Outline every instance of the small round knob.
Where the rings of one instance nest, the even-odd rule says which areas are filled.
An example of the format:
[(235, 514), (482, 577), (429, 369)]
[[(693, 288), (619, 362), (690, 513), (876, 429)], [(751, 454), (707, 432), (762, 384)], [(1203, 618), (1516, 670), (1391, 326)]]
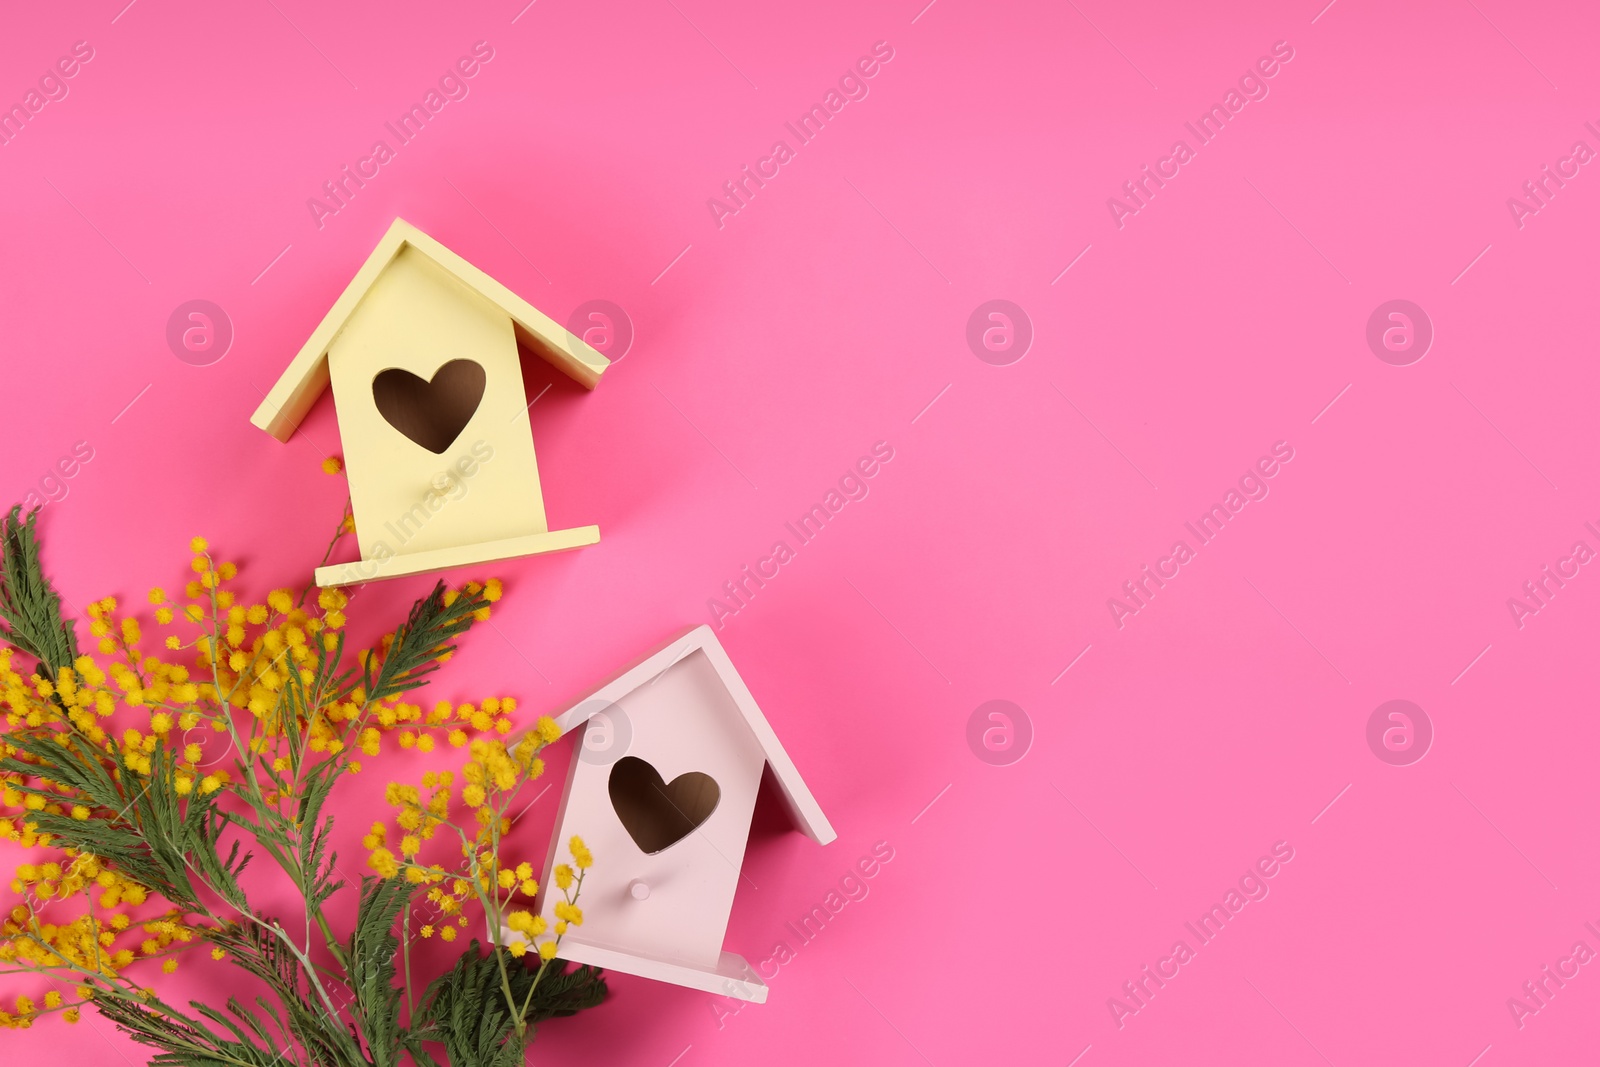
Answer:
[(650, 895), (650, 888), (648, 884), (640, 879), (634, 879), (630, 884), (628, 888), (629, 893), (634, 900), (646, 900)]

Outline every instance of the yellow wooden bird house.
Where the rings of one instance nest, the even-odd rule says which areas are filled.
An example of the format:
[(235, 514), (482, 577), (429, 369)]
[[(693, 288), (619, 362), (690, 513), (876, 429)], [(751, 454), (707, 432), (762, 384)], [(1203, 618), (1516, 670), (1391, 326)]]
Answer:
[(331, 380), (344, 453), (361, 560), (318, 568), (314, 577), (320, 586), (344, 585), (585, 546), (600, 540), (597, 525), (551, 531), (546, 520), (520, 364), (519, 342), (591, 390), (609, 364), (605, 357), (502, 285), (404, 220), (396, 220), (253, 415), (252, 423), (286, 442)]

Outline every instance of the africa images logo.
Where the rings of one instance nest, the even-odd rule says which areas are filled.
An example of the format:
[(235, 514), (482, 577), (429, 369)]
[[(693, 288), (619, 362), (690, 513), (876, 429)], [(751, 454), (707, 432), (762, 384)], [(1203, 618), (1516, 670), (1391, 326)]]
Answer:
[(724, 582), (723, 590), (727, 600), (709, 597), (706, 604), (714, 626), (720, 630), (727, 618), (737, 614), (750, 604), (757, 592), (781, 573), (781, 568), (797, 558), (798, 550), (819, 536), (829, 523), (835, 520), (848, 503), (863, 500), (871, 493), (868, 479), (874, 478), (895, 456), (894, 448), (886, 441), (878, 441), (872, 447), (870, 455), (862, 455), (837, 481), (837, 487), (830, 486), (820, 500), (794, 520), (784, 522), (784, 530), (795, 540), (792, 547), (788, 538), (779, 538), (773, 544), (768, 555), (757, 559), (754, 565), (745, 564), (736, 578)]
[(471, 55), (463, 55), (437, 79), (437, 87), (430, 86), (421, 97), (395, 119), (384, 123), (385, 128), (395, 141), (392, 147), (387, 139), (380, 138), (373, 143), (367, 156), (357, 159), (353, 167), (344, 164), (336, 177), (323, 183), (324, 199), (313, 197), (307, 199), (307, 207), (319, 230), (324, 229), (326, 217), (340, 213), (367, 183), (379, 175), (381, 168), (397, 158), (398, 149), (410, 143), (450, 102), (464, 100), (470, 92), (469, 80), (479, 74), (483, 66), (493, 60), (496, 51), (485, 40), (473, 44)]
[(782, 167), (797, 158), (797, 149), (808, 144), (852, 102), (864, 100), (870, 92), (869, 79), (876, 77), (895, 56), (893, 46), (881, 39), (873, 45), (872, 54), (861, 57), (839, 77), (836, 88), (830, 86), (819, 103), (815, 103), (796, 120), (784, 123), (786, 130), (794, 136), (795, 146), (781, 138), (774, 142), (767, 156), (757, 158), (753, 171), (749, 164), (742, 165), (740, 175), (723, 183), (722, 192), (726, 200), (715, 197), (707, 198), (706, 205), (718, 229), (723, 229), (729, 216), (735, 215), (747, 207), (757, 191), (779, 175)]
[(1271, 56), (1262, 56), (1237, 80), (1237, 88), (1230, 87), (1219, 103), (1215, 103), (1194, 122), (1185, 122), (1184, 126), (1195, 139), (1195, 146), (1180, 138), (1173, 145), (1168, 155), (1157, 159), (1154, 166), (1143, 165), (1139, 176), (1124, 182), (1122, 188), (1125, 199), (1110, 196), (1105, 204), (1118, 230), (1125, 228), (1127, 217), (1138, 214), (1165, 184), (1179, 175), (1182, 168), (1197, 157), (1198, 149), (1211, 143), (1250, 103), (1264, 101), (1271, 91), (1268, 82), (1296, 57), (1293, 47), (1284, 39), (1274, 43)]
[(65, 100), (71, 90), (67, 80), (76, 76), (95, 56), (94, 48), (84, 39), (73, 44), (70, 55), (63, 55), (37, 79), (36, 87), (29, 87), (18, 101), (8, 107), (0, 106), (0, 145), (8, 145), (50, 103)]
[(1122, 582), (1122, 598), (1114, 596), (1107, 599), (1106, 605), (1117, 630), (1123, 629), (1127, 618), (1139, 614), (1168, 582), (1178, 577), (1182, 568), (1197, 557), (1198, 550), (1219, 536), (1227, 525), (1250, 503), (1265, 500), (1271, 491), (1268, 480), (1276, 476), (1296, 456), (1293, 448), (1287, 441), (1279, 440), (1273, 446), (1270, 455), (1263, 455), (1238, 479), (1237, 488), (1229, 486), (1219, 502), (1214, 503), (1195, 520), (1185, 523), (1184, 527), (1195, 540), (1194, 547), (1182, 538), (1175, 541), (1166, 557), (1157, 558), (1153, 566), (1146, 564), (1135, 578)]

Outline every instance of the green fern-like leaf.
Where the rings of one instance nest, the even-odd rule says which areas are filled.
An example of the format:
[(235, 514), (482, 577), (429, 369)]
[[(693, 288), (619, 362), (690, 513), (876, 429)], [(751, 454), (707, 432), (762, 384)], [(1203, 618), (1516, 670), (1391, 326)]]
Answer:
[[(369, 1067), (354, 1040), (328, 1041), (318, 1032), (291, 1031), (277, 1037), (264, 1020), (232, 997), (226, 1003), (226, 1012), (198, 1002), (190, 1002), (198, 1017), (188, 1015), (172, 1005), (153, 1000), (148, 1005), (110, 996), (95, 999), (96, 1009), (135, 1041), (159, 1051), (150, 1060), (152, 1067), (285, 1067), (302, 1064), (306, 1067)], [(276, 1021), (278, 1017), (269, 1011), (268, 1019)], [(294, 1043), (282, 1048), (286, 1038)]]
[(24, 522), (19, 504), (0, 523), (0, 639), (38, 660), (41, 673), (53, 680), (60, 668), (70, 666), (79, 655), (73, 621), (63, 618), (60, 598), (43, 572), (36, 529), (38, 508), (31, 510)]
[[(340, 1019), (329, 1015), (315, 993), (308, 988), (301, 965), (287, 950), (277, 935), (255, 922), (247, 924), (231, 924), (209, 932), (206, 939), (225, 950), (231, 962), (263, 982), (277, 999), (276, 1005), (265, 998), (257, 998), (260, 1014), (250, 1013), (240, 1005), (234, 1013), (242, 1018), (249, 1015), (252, 1032), (263, 1025), (261, 1014), (272, 1022), (280, 1035), (275, 1042), (283, 1047), (303, 1049), (305, 1062), (316, 1067), (326, 1064), (367, 1063), (354, 1037)], [(267, 926), (276, 926), (276, 920), (262, 919)]]
[(147, 777), (131, 769), (117, 747), (103, 753), (61, 744), (56, 735), (15, 733), (7, 741), (29, 760), (14, 756), (0, 762), (0, 770), (35, 778), (36, 783), (12, 783), (16, 790), (55, 802), (60, 796), (46, 786), (67, 787), (92, 805), (90, 817), (81, 820), (47, 811), (32, 812), (28, 820), (62, 845), (102, 857), (112, 866), (182, 908), (198, 910), (202, 904), (185, 857), (194, 858), (219, 879), (219, 890), (235, 904), (244, 899), (236, 879), (249, 857), (232, 850), (227, 861), (218, 856), (219, 836), (226, 819), (216, 806), (216, 797), (194, 790), (185, 798), (177, 790), (177, 754), (163, 743), (149, 754), (150, 772)]
[(492, 952), (485, 952), (475, 939), (468, 945), (451, 970), (433, 981), (426, 989), (413, 1022), (412, 1040), (442, 1043), (453, 1067), (518, 1067), (533, 1036), (533, 1024), (552, 1017), (570, 1015), (602, 1003), (607, 991), (601, 970), (583, 965), (568, 973), (568, 963), (558, 959), (550, 961), (541, 980), (537, 963), (512, 962), (507, 976), (513, 996), (519, 1006), (534, 989), (527, 1017), (529, 1026), (523, 1039), (517, 1039), (515, 1020), (505, 1001), (499, 966)]
[(349, 983), (355, 998), (354, 1013), (373, 1064), (385, 1067), (398, 1061), (402, 1042), (399, 1020), (401, 1001), (400, 991), (395, 985), (395, 962), (399, 944), (394, 927), (397, 918), (417, 887), (404, 879), (381, 879), (368, 876), (363, 878), (355, 925), (346, 950)]
[(362, 682), (370, 700), (384, 699), (426, 685), (429, 676), (440, 667), (439, 657), (455, 648), (451, 642), (472, 627), (474, 613), (490, 606), (482, 593), (462, 592), (451, 598), (441, 580), (430, 594), (418, 600), (413, 606), (406, 623), (397, 629), (388, 650), (375, 670), (369, 658)]

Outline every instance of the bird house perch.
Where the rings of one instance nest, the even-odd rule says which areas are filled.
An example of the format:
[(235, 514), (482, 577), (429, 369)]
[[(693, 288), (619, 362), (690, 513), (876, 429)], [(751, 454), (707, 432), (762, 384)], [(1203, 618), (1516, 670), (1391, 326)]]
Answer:
[(361, 560), (317, 568), (315, 579), (320, 586), (342, 585), (579, 547), (599, 541), (597, 525), (550, 531), (545, 515), (520, 364), (518, 341), (591, 390), (609, 364), (606, 358), (493, 279), (404, 220), (396, 220), (253, 415), (253, 424), (286, 442), (327, 385), (332, 382)]

